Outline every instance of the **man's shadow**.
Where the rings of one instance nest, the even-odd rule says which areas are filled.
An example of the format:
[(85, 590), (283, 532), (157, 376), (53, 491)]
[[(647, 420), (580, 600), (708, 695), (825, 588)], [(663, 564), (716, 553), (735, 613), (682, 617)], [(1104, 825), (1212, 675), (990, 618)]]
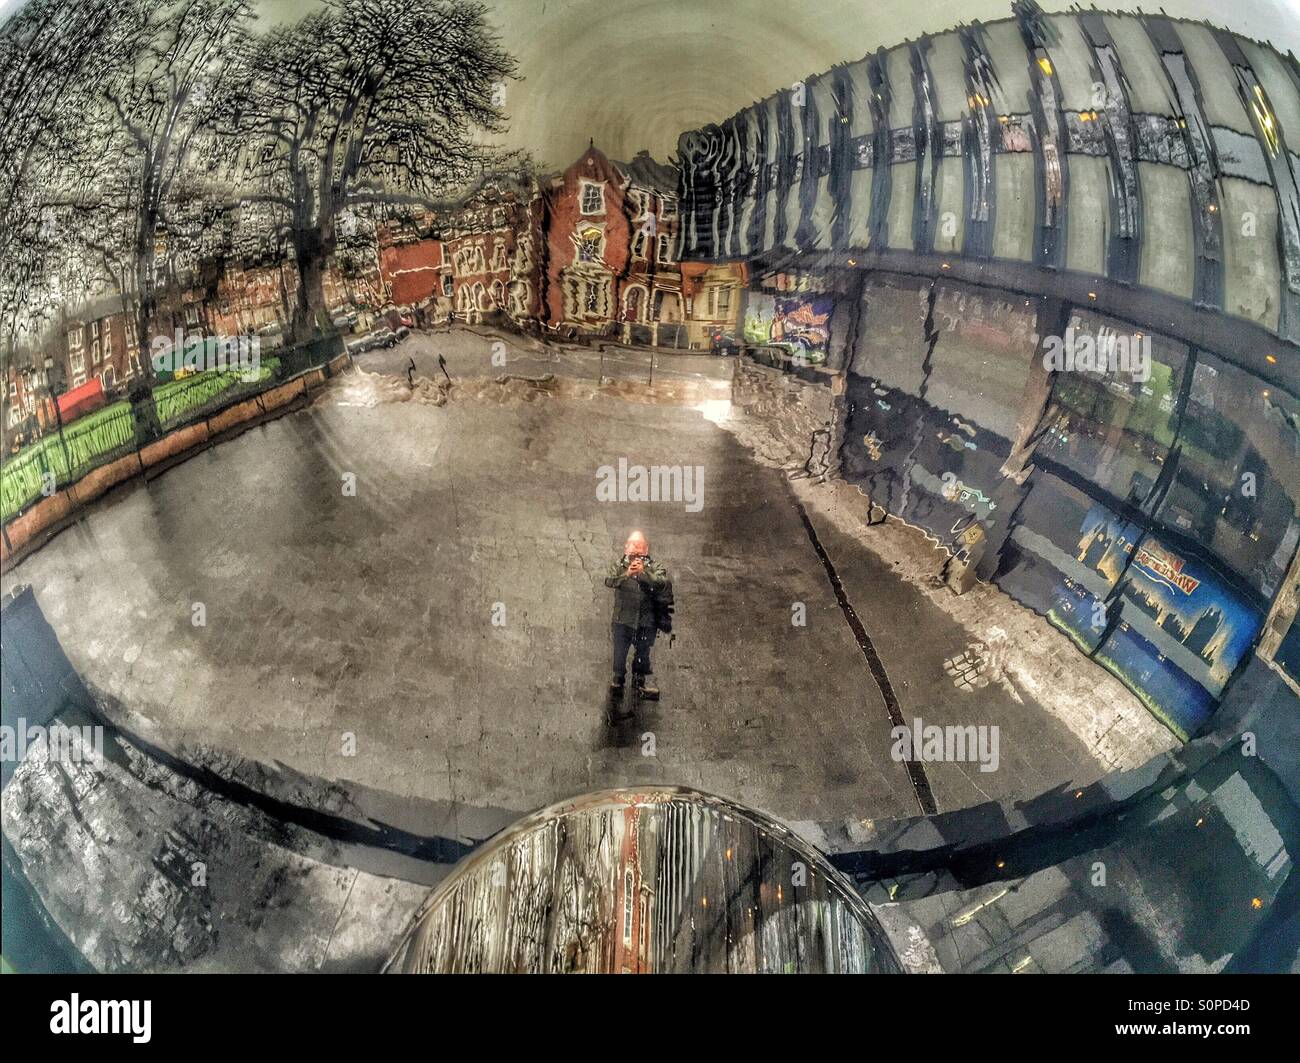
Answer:
[(605, 725), (602, 745), (606, 748), (631, 748), (638, 743), (638, 719), (642, 705), (631, 691), (622, 688), (617, 691), (610, 690), (605, 697), (604, 714)]
[(638, 748), (641, 744), (643, 731), (651, 728), (651, 717), (657, 707), (655, 702), (638, 699), (630, 689), (617, 692), (611, 691), (606, 695), (603, 714), (604, 724), (601, 748), (616, 749)]

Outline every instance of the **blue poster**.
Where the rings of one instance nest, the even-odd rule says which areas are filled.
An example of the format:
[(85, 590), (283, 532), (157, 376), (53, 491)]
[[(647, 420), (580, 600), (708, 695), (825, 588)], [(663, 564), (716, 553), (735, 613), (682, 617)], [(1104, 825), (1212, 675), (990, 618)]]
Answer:
[(1256, 640), (1264, 617), (1208, 563), (1179, 555), (1153, 536), (1147, 536), (1138, 544), (1120, 590), (1123, 600), (1122, 621), (1095, 656), (1129, 686), (1152, 712), (1184, 740), (1194, 735), (1212, 714), (1227, 681)]

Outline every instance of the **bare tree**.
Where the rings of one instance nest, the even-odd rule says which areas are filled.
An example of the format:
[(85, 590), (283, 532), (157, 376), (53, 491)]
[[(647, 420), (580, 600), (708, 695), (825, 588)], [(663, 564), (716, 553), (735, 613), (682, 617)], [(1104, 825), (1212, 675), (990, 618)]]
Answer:
[(160, 254), (173, 249), (168, 246), (167, 209), (181, 181), (192, 174), (195, 146), (209, 141), (225, 102), (225, 76), (245, 45), (251, 12), (246, 0), (186, 0), (158, 5), (145, 0), (126, 0), (118, 29), (119, 57), (102, 91), (102, 106), (89, 130), (106, 138), (96, 145), (90, 136), (82, 142), (103, 160), (95, 169), (94, 191), (106, 217), (128, 220), (132, 237), (132, 265), (139, 371), (132, 378), (130, 396), (137, 409), (138, 434), (154, 435), (158, 427), (151, 394), (150, 334), (157, 310)]
[(117, 25), (124, 6), (123, 0), (31, 0), (0, 27), (0, 348), (12, 352), (20, 334), (32, 334), (49, 312), (50, 274), (59, 271), (67, 246), (59, 231), (60, 213), (50, 202), (60, 194), (66, 161), (80, 133), (81, 114), (98, 90), (106, 56), (114, 55)]
[(499, 89), (516, 68), (489, 27), (483, 6), (472, 0), (332, 0), (325, 9), (293, 25), (271, 31), (259, 42), (239, 126), (254, 137), (244, 160), (258, 196), (281, 205), (299, 278), (291, 331), (299, 342), (325, 323), (324, 273), (338, 245), (340, 215), (349, 207), (410, 194), (432, 198), (466, 183), (496, 156), (477, 135), (502, 128)]

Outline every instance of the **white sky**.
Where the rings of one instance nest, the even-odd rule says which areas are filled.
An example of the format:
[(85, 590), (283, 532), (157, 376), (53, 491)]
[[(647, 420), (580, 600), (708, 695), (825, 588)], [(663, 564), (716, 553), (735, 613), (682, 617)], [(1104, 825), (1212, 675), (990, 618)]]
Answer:
[[(484, 0), (507, 48), (519, 59), (522, 82), (509, 86), (506, 104), (512, 118), (507, 144), (529, 150), (542, 165), (558, 168), (579, 155), (591, 137), (612, 157), (626, 159), (643, 147), (666, 159), (682, 131), (724, 118), (781, 86), (903, 40), (977, 19), (989, 21), (1010, 15), (1011, 0)], [(1109, 0), (1099, 6), (1126, 10), (1163, 8), (1169, 15), (1205, 19), (1300, 53), (1300, 0), (1153, 0), (1145, 5)], [(315, 0), (254, 0), (264, 20), (288, 20), (316, 6)], [(1072, 4), (1058, 0), (1040, 0), (1047, 10), (1065, 10)], [(0, 10), (10, 11), (19, 6), (12, 0), (0, 0)]]

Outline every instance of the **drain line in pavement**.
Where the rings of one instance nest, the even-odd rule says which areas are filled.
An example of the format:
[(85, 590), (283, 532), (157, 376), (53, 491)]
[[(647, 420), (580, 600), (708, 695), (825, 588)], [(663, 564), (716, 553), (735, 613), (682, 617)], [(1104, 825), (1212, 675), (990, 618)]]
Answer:
[[(883, 699), (892, 724), (896, 727), (906, 726), (897, 698), (878, 652), (848, 598), (837, 571), (822, 544), (802, 502), (791, 491), (790, 498), (798, 513), (810, 541), (825, 571), (841, 610), (867, 662), (870, 671)], [(909, 759), (904, 763), (922, 814), (933, 815), (938, 812), (930, 784), (922, 763)]]

